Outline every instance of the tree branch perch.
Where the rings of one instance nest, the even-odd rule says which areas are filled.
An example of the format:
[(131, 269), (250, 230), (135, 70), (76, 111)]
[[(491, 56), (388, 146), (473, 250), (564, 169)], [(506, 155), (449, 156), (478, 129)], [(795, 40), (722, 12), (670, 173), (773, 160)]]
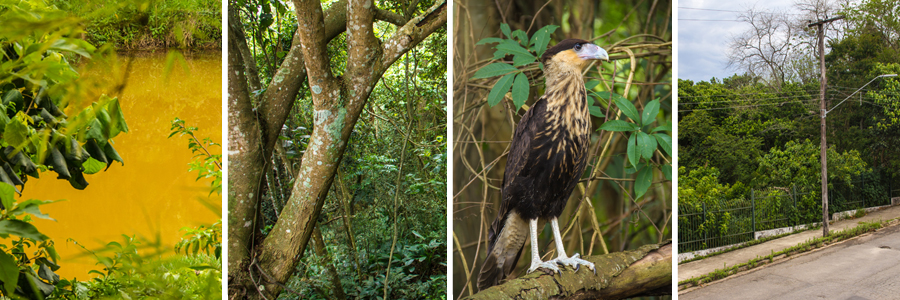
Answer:
[(597, 272), (596, 276), (588, 270), (573, 272), (570, 267), (563, 270), (561, 274), (550, 274), (539, 271), (498, 285), (466, 298), (471, 300), (482, 299), (618, 299), (646, 296), (671, 295), (672, 277), (672, 245), (670, 239), (660, 244), (645, 245), (634, 250), (587, 257), (582, 257), (595, 264)]

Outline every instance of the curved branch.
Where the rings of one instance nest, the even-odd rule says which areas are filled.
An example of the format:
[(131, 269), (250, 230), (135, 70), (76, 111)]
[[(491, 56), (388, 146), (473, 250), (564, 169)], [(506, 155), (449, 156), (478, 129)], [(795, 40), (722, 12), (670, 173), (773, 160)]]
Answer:
[(646, 296), (671, 295), (672, 284), (672, 245), (670, 240), (660, 244), (645, 245), (635, 250), (585, 257), (585, 259), (595, 264), (597, 271), (596, 275), (587, 270), (580, 270), (576, 272), (566, 269), (560, 275), (536, 272), (488, 289), (466, 298), (467, 299), (567, 299), (619, 299)]
[(379, 73), (382, 73), (401, 56), (417, 45), (428, 36), (439, 28), (446, 26), (447, 20), (447, 12), (446, 1), (442, 1), (437, 3), (422, 15), (416, 17), (412, 19), (396, 31), (394, 35), (387, 41), (384, 44), (383, 54)]

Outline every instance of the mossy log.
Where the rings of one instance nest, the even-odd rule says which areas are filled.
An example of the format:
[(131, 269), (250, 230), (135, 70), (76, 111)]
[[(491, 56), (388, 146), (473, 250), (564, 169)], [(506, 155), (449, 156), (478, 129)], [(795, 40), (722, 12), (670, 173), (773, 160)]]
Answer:
[(671, 295), (672, 287), (672, 245), (670, 240), (659, 244), (646, 245), (634, 250), (586, 257), (582, 257), (596, 265), (596, 275), (589, 270), (582, 268), (576, 272), (567, 266), (559, 275), (541, 270), (487, 289), (465, 299), (618, 299), (646, 296)]

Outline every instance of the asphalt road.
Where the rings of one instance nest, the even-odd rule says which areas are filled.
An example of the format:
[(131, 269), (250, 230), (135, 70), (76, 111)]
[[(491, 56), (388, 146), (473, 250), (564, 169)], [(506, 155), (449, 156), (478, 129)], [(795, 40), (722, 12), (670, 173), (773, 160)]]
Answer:
[(679, 295), (679, 299), (850, 299), (855, 300), (900, 299), (900, 225), (895, 225), (882, 229), (875, 233), (860, 237), (757, 270), (737, 275)]

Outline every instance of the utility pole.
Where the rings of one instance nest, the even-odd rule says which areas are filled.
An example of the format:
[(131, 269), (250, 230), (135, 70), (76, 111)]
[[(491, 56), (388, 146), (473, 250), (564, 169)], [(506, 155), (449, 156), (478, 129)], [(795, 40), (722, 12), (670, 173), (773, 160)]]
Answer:
[(829, 236), (828, 221), (828, 201), (827, 178), (827, 157), (826, 153), (827, 148), (826, 137), (826, 116), (825, 93), (827, 81), (826, 76), (826, 70), (824, 58), (824, 24), (843, 19), (844, 15), (809, 24), (808, 27), (816, 26), (818, 31), (818, 47), (821, 73), (820, 82), (820, 98), (821, 130), (820, 147), (822, 202), (822, 216), (823, 237)]

